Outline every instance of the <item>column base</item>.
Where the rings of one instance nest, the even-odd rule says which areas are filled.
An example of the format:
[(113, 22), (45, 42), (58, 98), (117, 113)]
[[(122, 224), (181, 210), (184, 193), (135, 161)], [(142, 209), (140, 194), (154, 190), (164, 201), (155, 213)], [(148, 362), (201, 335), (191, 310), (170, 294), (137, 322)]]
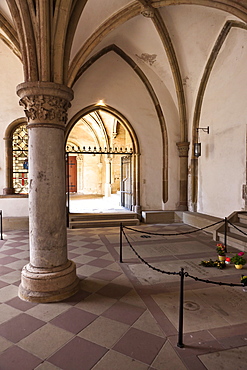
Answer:
[(21, 282), (18, 293), (19, 298), (25, 301), (44, 303), (61, 301), (77, 293), (79, 289), (79, 279), (76, 275), (76, 264), (72, 261), (68, 260), (66, 264), (52, 269), (45, 269), (33, 267), (30, 263), (23, 267), (21, 277)]

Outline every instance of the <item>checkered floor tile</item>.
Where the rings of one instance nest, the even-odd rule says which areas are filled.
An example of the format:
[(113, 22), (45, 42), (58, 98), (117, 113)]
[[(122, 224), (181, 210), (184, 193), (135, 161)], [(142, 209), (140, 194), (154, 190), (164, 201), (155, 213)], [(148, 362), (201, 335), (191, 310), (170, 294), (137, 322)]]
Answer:
[[(18, 299), (18, 289), (22, 267), (29, 262), (29, 240), (27, 231), (19, 230), (4, 233), (4, 240), (0, 242), (0, 370), (28, 369), (51, 370), (60, 369), (127, 370), (178, 370), (188, 369), (192, 370), (213, 369), (222, 366), (222, 352), (234, 355), (233, 349), (237, 350), (236, 355), (240, 364), (247, 361), (247, 329), (246, 310), (247, 296), (238, 288), (214, 286), (186, 278), (185, 285), (183, 349), (177, 346), (178, 336), (178, 317), (180, 276), (168, 276), (151, 269), (137, 257), (137, 256), (123, 239), (123, 263), (119, 263), (119, 230), (115, 228), (68, 230), (68, 258), (76, 262), (81, 290), (75, 295), (60, 303), (41, 304), (26, 302)], [(148, 238), (141, 237), (146, 234), (125, 230), (133, 246), (145, 261), (165, 271), (172, 269), (179, 272), (181, 267), (188, 268), (191, 274), (217, 281), (239, 282), (239, 274), (232, 267), (221, 271), (213, 269), (208, 270), (199, 266), (201, 260), (207, 258), (215, 258), (215, 245), (210, 234), (199, 232), (195, 234), (176, 235), (172, 238), (152, 235)], [(148, 231), (156, 233), (177, 233), (192, 230), (189, 226), (178, 224), (172, 225), (142, 225), (137, 228), (141, 231)], [(232, 369), (230, 363), (226, 361), (223, 365), (224, 370)], [(231, 299), (227, 300), (227, 293)]]

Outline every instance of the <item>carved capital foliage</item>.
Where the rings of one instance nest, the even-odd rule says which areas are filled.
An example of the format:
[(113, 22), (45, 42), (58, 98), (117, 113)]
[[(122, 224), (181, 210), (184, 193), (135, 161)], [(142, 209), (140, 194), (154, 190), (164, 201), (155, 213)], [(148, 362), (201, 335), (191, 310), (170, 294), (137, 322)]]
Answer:
[(50, 82), (27, 82), (17, 86), (17, 93), (20, 98), (20, 105), (24, 107), (24, 111), (26, 115), (29, 125), (49, 125), (61, 127), (64, 127), (67, 120), (67, 113), (68, 109), (71, 105), (70, 102), (73, 98), (73, 91), (66, 86)]
[(19, 100), (20, 105), (24, 107), (24, 111), (26, 115), (28, 122), (33, 123), (57, 123), (61, 124), (61, 123), (65, 124), (67, 120), (67, 111), (71, 104), (66, 100), (62, 98), (48, 95), (32, 95), (30, 96), (26, 96)]
[(190, 143), (188, 142), (180, 142), (176, 143), (179, 153), (179, 157), (188, 157), (188, 152)]

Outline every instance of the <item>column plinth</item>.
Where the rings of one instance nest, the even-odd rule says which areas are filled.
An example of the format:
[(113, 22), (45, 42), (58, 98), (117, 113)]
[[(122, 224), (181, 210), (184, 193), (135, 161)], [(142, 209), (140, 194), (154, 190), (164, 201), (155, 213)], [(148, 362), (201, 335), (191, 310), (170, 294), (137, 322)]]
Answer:
[(25, 301), (40, 302), (40, 303), (61, 301), (69, 297), (77, 292), (78, 288), (79, 280), (76, 275), (76, 268), (74, 262), (68, 260), (66, 264), (62, 266), (57, 267), (53, 269), (45, 269), (37, 268), (33, 267), (30, 263), (24, 266), (22, 270), (21, 283), (19, 290), (19, 297)]
[(19, 297), (24, 300), (38, 302), (53, 302), (62, 300), (76, 293), (79, 288), (79, 280), (76, 275), (76, 265), (67, 259), (66, 197), (65, 190), (65, 175), (64, 130), (67, 117), (67, 111), (73, 96), (72, 90), (65, 86), (49, 82), (29, 82), (18, 85), (17, 92), (20, 98), (20, 103), (23, 107), (28, 120), (29, 140), (29, 231), (30, 253), (30, 263), (23, 267), (19, 292)]

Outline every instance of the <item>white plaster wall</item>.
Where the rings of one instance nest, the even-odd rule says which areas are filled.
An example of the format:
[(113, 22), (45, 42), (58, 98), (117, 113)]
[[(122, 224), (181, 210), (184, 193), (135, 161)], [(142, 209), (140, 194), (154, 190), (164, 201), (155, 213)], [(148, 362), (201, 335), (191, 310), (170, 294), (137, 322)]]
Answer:
[[(24, 115), (23, 108), (19, 106), (19, 99), (16, 93), (16, 86), (23, 81), (23, 76), (22, 65), (20, 61), (4, 43), (0, 40), (0, 75), (1, 79), (0, 88), (0, 162), (0, 194), (3, 194), (3, 189), (5, 186), (5, 177), (4, 173), (5, 159), (4, 140), (5, 132), (9, 124), (18, 118), (23, 117)], [(11, 198), (0, 198), (0, 208), (3, 212), (3, 217), (23, 217), (28, 216), (28, 198)]]
[(220, 217), (226, 217), (234, 211), (243, 209), (244, 203), (242, 196), (242, 185), (246, 183), (246, 136), (247, 114), (246, 94), (247, 78), (246, 59), (247, 61), (247, 31), (235, 28), (231, 30), (214, 66), (206, 91), (203, 107), (200, 127), (210, 126), (210, 135), (201, 133), (202, 151), (202, 155), (199, 159), (199, 212), (205, 213)]
[(10, 217), (27, 217), (28, 215), (28, 198), (0, 198), (0, 208), (3, 212), (3, 218)]
[[(118, 110), (130, 123), (133, 127), (137, 135), (140, 145), (141, 154), (140, 158), (141, 168), (141, 204), (144, 209), (162, 209), (162, 150), (161, 131), (157, 116), (150, 97), (145, 89), (144, 85), (130, 67), (119, 57), (115, 53), (111, 52), (104, 56), (81, 77), (74, 87), (75, 98), (72, 102), (72, 106), (69, 113), (70, 118), (83, 108), (102, 100), (108, 105)], [(109, 65), (114, 65), (114, 68), (109, 69)]]

